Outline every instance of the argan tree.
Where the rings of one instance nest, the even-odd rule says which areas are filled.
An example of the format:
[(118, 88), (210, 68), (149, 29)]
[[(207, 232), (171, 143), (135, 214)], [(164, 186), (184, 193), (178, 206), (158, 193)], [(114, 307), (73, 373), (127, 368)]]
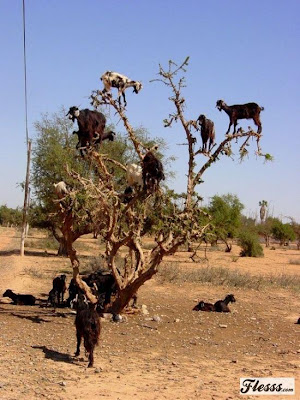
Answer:
[[(244, 132), (240, 129), (236, 134), (226, 136), (212, 153), (205, 153), (196, 148), (194, 133), (198, 131), (197, 120), (187, 120), (185, 116), (186, 100), (183, 95), (185, 84), (184, 76), (189, 59), (187, 58), (180, 66), (176, 65), (173, 61), (169, 61), (168, 70), (159, 65), (158, 79), (153, 80), (158, 83), (162, 83), (171, 93), (169, 98), (174, 107), (174, 112), (165, 119), (164, 125), (170, 129), (176, 122), (181, 125), (188, 154), (187, 181), (184, 205), (180, 208), (162, 188), (160, 183), (150, 190), (145, 187), (141, 189), (136, 188), (130, 201), (124, 202), (124, 195), (120, 189), (116, 176), (117, 172), (125, 174), (125, 166), (101, 152), (91, 150), (87, 156), (97, 172), (98, 176), (97, 182), (70, 171), (70, 175), (80, 183), (97, 209), (92, 211), (98, 216), (99, 231), (106, 243), (106, 257), (107, 265), (114, 275), (118, 290), (117, 295), (112, 305), (112, 313), (119, 313), (128, 303), (135, 292), (156, 273), (164, 257), (175, 253), (182, 244), (201, 240), (210, 225), (209, 217), (203, 225), (202, 211), (196, 189), (202, 181), (202, 177), (206, 170), (223, 157), (229, 156), (233, 157), (232, 143), (237, 142), (236, 148), (242, 159), (248, 152), (247, 148), (250, 138), (256, 139), (256, 155), (268, 157), (270, 155), (263, 155), (259, 146), (260, 135), (252, 131)], [(112, 109), (123, 124), (129, 141), (132, 143), (137, 157), (141, 164), (145, 155), (149, 150), (145, 144), (138, 139), (126, 115), (126, 111), (110, 94), (97, 90), (92, 93), (91, 100), (95, 108), (106, 105)], [(145, 226), (154, 208), (163, 228), (151, 248), (144, 249), (142, 240), (145, 233)], [(80, 261), (70, 240), (68, 244), (68, 252), (73, 268), (73, 276), (77, 283), (86, 293), (91, 302), (96, 302), (96, 298), (81, 279), (79, 273)], [(195, 166), (204, 160), (201, 167)], [(156, 154), (154, 149), (151, 149), (152, 154)]]

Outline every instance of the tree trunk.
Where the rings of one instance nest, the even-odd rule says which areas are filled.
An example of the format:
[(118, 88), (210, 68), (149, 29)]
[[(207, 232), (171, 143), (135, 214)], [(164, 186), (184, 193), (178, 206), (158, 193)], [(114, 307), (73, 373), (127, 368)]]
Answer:
[(57, 255), (59, 256), (68, 257), (68, 245), (66, 240), (63, 236), (59, 241), (59, 247)]

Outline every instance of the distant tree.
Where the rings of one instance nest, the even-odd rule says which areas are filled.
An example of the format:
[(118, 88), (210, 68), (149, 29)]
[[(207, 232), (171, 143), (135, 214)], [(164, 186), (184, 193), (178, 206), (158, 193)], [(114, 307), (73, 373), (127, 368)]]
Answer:
[(293, 230), (294, 231), (297, 244), (297, 249), (300, 250), (300, 224), (296, 222), (293, 218), (289, 217), (291, 221), (291, 223), (290, 223)]
[(282, 223), (279, 219), (275, 218), (274, 218), (272, 226), (272, 235), (274, 239), (279, 241), (281, 245), (285, 245), (283, 244), (288, 243), (291, 241), (295, 240), (296, 236), (296, 235), (291, 224), (286, 223)]
[(259, 201), (260, 211), (260, 217), (261, 223), (263, 222), (266, 216), (266, 214), (268, 203), (266, 200), (261, 200), (263, 201)]
[(265, 246), (268, 247), (269, 247), (270, 243), (270, 238), (271, 240), (273, 230), (273, 226), (276, 220), (275, 218), (271, 217), (267, 217), (264, 221), (257, 225), (256, 229), (258, 234), (262, 236), (264, 236), (263, 237), (265, 241)]
[(225, 194), (227, 195), (220, 196), (216, 195), (212, 197), (208, 207), (208, 212), (212, 217), (211, 224), (213, 227), (212, 231), (215, 235), (216, 239), (221, 241), (227, 246), (225, 251), (230, 252), (232, 248), (232, 239), (236, 236), (241, 225), (242, 216), (241, 211), (243, 210), (244, 206), (239, 200), (237, 196), (232, 194)]
[(18, 207), (14, 209), (12, 208), (7, 207), (6, 205), (2, 205), (1, 207), (0, 205), (0, 225), (5, 226), (20, 226), (22, 222), (22, 210)]
[(238, 240), (238, 244), (241, 248), (240, 256), (245, 257), (263, 257), (263, 249), (259, 242), (259, 238), (257, 234), (254, 232), (250, 230), (244, 230), (244, 229), (239, 233)]

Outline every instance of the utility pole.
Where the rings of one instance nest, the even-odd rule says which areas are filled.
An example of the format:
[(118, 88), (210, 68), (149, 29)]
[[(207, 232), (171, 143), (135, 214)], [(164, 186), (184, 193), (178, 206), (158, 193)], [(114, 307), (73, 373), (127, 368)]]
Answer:
[(25, 105), (25, 117), (26, 133), (27, 155), (27, 164), (25, 184), (24, 193), (25, 191), (24, 198), (23, 217), (22, 224), (21, 245), (20, 252), (20, 256), (24, 256), (24, 246), (26, 233), (27, 219), (27, 214), (29, 202), (28, 200), (29, 188), (30, 163), (31, 151), (31, 141), (28, 137), (28, 115), (27, 108), (28, 110), (27, 103), (27, 83), (26, 60), (26, 35), (25, 12), (25, 0), (22, 1), (23, 7), (23, 39), (24, 61), (24, 79), (25, 87), (24, 85)]
[(24, 256), (24, 246), (26, 233), (27, 217), (28, 207), (29, 201), (28, 203), (29, 183), (30, 167), (31, 147), (31, 140), (28, 141), (27, 156), (27, 168), (26, 172), (25, 189), (24, 201), (23, 214), (22, 226), (21, 243), (20, 256)]

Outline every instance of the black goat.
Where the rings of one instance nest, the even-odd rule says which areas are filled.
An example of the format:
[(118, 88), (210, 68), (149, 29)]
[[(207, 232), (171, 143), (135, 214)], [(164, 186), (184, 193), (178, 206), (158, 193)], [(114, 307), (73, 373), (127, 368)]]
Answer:
[(160, 181), (166, 179), (163, 170), (163, 166), (160, 160), (155, 157), (153, 153), (149, 150), (144, 156), (142, 162), (142, 167), (143, 181), (144, 189), (150, 192), (153, 192), (157, 190), (159, 185)]
[(205, 303), (204, 301), (200, 301), (193, 309), (195, 311), (206, 311), (210, 312), (211, 311), (215, 311), (215, 308), (213, 304), (209, 303)]
[(80, 148), (80, 155), (85, 156), (83, 150), (93, 145), (99, 144), (101, 145), (102, 141), (107, 140), (114, 141), (115, 133), (111, 131), (107, 132), (104, 132), (105, 127), (106, 123), (106, 119), (104, 115), (98, 111), (94, 111), (87, 109), (79, 110), (78, 107), (72, 106), (66, 115), (73, 121), (77, 120), (79, 130), (72, 133), (78, 135), (78, 142), (76, 146), (76, 149)]
[(197, 121), (201, 127), (202, 148), (202, 152), (207, 152), (207, 143), (209, 139), (209, 144), (208, 151), (210, 151), (214, 144), (215, 140), (215, 129), (213, 121), (205, 117), (206, 116), (202, 114), (198, 117)]
[(89, 355), (89, 362), (88, 367), (93, 367), (94, 359), (94, 347), (98, 344), (101, 328), (99, 318), (96, 310), (95, 309), (96, 305), (87, 302), (86, 298), (81, 292), (77, 296), (77, 311), (75, 321), (77, 341), (77, 347), (76, 351), (75, 356), (79, 356), (80, 352), (80, 348), (82, 337), (84, 340), (84, 346), (86, 351)]
[(230, 312), (228, 305), (231, 302), (236, 302), (236, 300), (233, 294), (230, 294), (226, 296), (224, 300), (220, 300), (215, 303), (214, 306), (214, 311), (219, 312)]
[(64, 293), (65, 293), (67, 289), (66, 282), (66, 276), (67, 275), (63, 274), (53, 279), (53, 287), (49, 293), (48, 302), (49, 303), (53, 306), (59, 305), (63, 303), (64, 299)]
[(216, 106), (220, 111), (224, 110), (228, 115), (230, 120), (228, 129), (226, 133), (227, 135), (229, 132), (232, 124), (234, 124), (234, 130), (233, 134), (237, 133), (236, 132), (237, 120), (242, 119), (252, 119), (258, 128), (257, 133), (260, 134), (262, 130), (262, 125), (260, 119), (260, 113), (264, 108), (255, 103), (249, 103), (241, 105), (236, 105), (228, 106), (223, 100), (219, 100), (216, 102)]
[(3, 297), (8, 297), (12, 299), (14, 305), (34, 305), (36, 301), (36, 299), (33, 295), (25, 294), (15, 294), (12, 290), (8, 289), (4, 292)]
[[(99, 311), (103, 311), (106, 305), (110, 303), (112, 294), (116, 293), (116, 287), (115, 280), (112, 274), (108, 272), (98, 271), (87, 276), (83, 276), (82, 279), (90, 287), (94, 287), (97, 293), (96, 294), (98, 298), (98, 302), (97, 307)], [(67, 300), (67, 305), (70, 306), (73, 299), (74, 300), (77, 294), (81, 293), (81, 291), (76, 284), (76, 282), (72, 279), (69, 286), (69, 297)]]

